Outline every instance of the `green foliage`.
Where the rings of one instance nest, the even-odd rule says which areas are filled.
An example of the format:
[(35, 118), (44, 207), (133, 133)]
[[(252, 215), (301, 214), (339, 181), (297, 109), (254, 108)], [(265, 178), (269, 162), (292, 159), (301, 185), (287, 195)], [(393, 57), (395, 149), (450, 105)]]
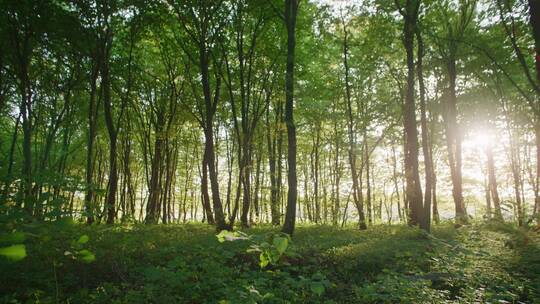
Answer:
[(376, 280), (372, 283), (360, 286), (354, 290), (356, 298), (363, 303), (439, 303), (444, 303), (446, 293), (433, 289), (429, 280), (418, 280), (402, 274), (390, 271), (384, 271), (382, 275), (377, 276)]
[[(377, 226), (366, 232), (360, 232), (355, 228), (338, 229), (326, 226), (298, 227), (294, 241), (269, 227), (259, 227), (242, 232), (224, 232), (217, 238), (212, 227), (200, 225), (141, 226), (137, 225), (111, 226), (82, 226), (67, 222), (47, 226), (37, 225), (24, 237), (29, 256), (16, 263), (0, 262), (0, 284), (1, 302), (54, 302), (57, 294), (60, 302), (83, 303), (448, 303), (519, 303), (533, 303), (540, 299), (538, 291), (538, 257), (540, 253), (539, 242), (535, 236), (507, 226), (477, 225), (456, 229), (449, 225), (433, 227), (433, 235), (427, 235), (418, 230), (402, 226), (387, 227)], [(277, 263), (261, 268), (260, 251), (269, 249), (269, 254), (282, 253)], [(527, 235), (528, 242), (516, 242), (512, 249), (507, 243), (522, 233)], [(247, 251), (257, 247), (257, 256)], [(85, 263), (95, 257), (100, 263)], [(71, 254), (65, 256), (66, 247)]]
[(265, 268), (269, 265), (278, 265), (282, 257), (289, 246), (291, 240), (289, 235), (284, 233), (267, 233), (265, 239), (261, 242), (256, 242), (250, 246), (247, 252), (253, 252), (260, 253), (259, 258), (259, 264), (261, 268)]
[(84, 234), (86, 235), (82, 235), (78, 240), (77, 243), (82, 245), (85, 244), (89, 241), (89, 239), (88, 235)]
[(20, 231), (15, 231), (10, 233), (4, 233), (0, 234), (0, 246), (6, 246), (4, 247), (0, 247), (0, 256), (2, 256), (8, 260), (14, 262), (19, 261), (25, 258), (27, 254), (26, 251), (26, 247), (23, 243), (26, 239), (26, 234)]
[(249, 253), (259, 253), (259, 265), (262, 269), (270, 265), (278, 265), (282, 257), (285, 253), (290, 244), (291, 240), (289, 235), (281, 232), (277, 233), (272, 232), (264, 235), (263, 237), (255, 235), (249, 236), (245, 233), (238, 231), (234, 232), (223, 230), (216, 236), (219, 242), (245, 240), (250, 240), (252, 243), (250, 247), (245, 251)]
[(63, 255), (70, 257), (75, 260), (79, 260), (84, 263), (90, 263), (94, 262), (96, 258), (94, 254), (89, 250), (84, 248), (84, 246), (90, 239), (88, 235), (84, 234), (84, 235), (80, 236), (78, 240), (73, 240), (71, 243), (71, 251), (65, 251)]
[(17, 245), (13, 245), (6, 247), (4, 247), (0, 248), (0, 256), (2, 256), (12, 261), (19, 261), (25, 258), (27, 254), (26, 255), (26, 250), (25, 245), (21, 244)]
[(220, 243), (222, 243), (226, 241), (248, 240), (249, 236), (246, 234), (240, 231), (236, 231), (232, 232), (233, 231), (222, 230), (219, 234), (215, 235)]
[(10, 243), (11, 244), (17, 244), (22, 243), (26, 240), (26, 236), (23, 232), (17, 231), (15, 231), (11, 233), (4, 233), (0, 234), (0, 244)]

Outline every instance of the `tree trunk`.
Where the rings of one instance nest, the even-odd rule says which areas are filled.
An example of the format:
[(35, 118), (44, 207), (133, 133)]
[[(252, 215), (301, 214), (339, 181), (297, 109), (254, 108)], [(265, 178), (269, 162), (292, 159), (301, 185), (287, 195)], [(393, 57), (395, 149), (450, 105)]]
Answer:
[(285, 12), (284, 16), (287, 29), (287, 56), (286, 79), (286, 93), (285, 116), (285, 121), (287, 129), (288, 145), (288, 186), (287, 205), (283, 229), (284, 232), (292, 236), (295, 226), (296, 214), (297, 192), (296, 154), (296, 130), (293, 117), (294, 99), (294, 76), (295, 54), (295, 43), (296, 45), (295, 31), (299, 0), (285, 0)]
[(206, 218), (208, 224), (214, 224), (214, 219), (213, 214), (210, 203), (210, 199), (208, 189), (208, 168), (207, 164), (208, 160), (208, 156), (206, 148), (204, 148), (202, 164), (201, 171), (202, 169), (201, 178), (201, 197), (203, 209), (203, 212)]
[(104, 105), (105, 121), (109, 136), (109, 174), (108, 189), (105, 203), (105, 207), (107, 214), (107, 224), (114, 224), (116, 203), (116, 196), (118, 180), (117, 159), (117, 136), (118, 132), (114, 125), (113, 119), (111, 95), (110, 64), (110, 54), (111, 46), (110, 44), (112, 40), (111, 34), (108, 30), (107, 35), (107, 43), (101, 72), (102, 80), (102, 86)]
[(148, 224), (155, 224), (158, 222), (160, 210), (158, 207), (162, 194), (161, 180), (164, 156), (163, 153), (165, 143), (162, 135), (163, 115), (159, 112), (157, 117), (154, 147), (154, 151), (152, 160), (150, 181), (149, 196), (146, 208), (146, 217), (145, 222)]
[(314, 198), (314, 219), (315, 223), (319, 223), (321, 220), (321, 210), (319, 192), (319, 180), (320, 154), (319, 150), (320, 140), (320, 126), (316, 125), (315, 138), (313, 145), (312, 169), (313, 184), (314, 190), (313, 188)]
[[(274, 128), (273, 127), (274, 132), (273, 133), (269, 118), (269, 112), (270, 110), (268, 106), (266, 116), (267, 140), (268, 158), (269, 164), (270, 186), (270, 199), (271, 221), (272, 225), (276, 226), (280, 224), (279, 199), (279, 189), (277, 173), (276, 166), (276, 150), (278, 131), (279, 122), (279, 118), (276, 119), (276, 124)], [(276, 117), (279, 117), (279, 112), (280, 107), (278, 107)]]
[(535, 137), (536, 159), (536, 172), (535, 179), (534, 196), (535, 194), (533, 217), (536, 217), (538, 223), (540, 222), (540, 218), (538, 217), (540, 205), (540, 195), (539, 191), (540, 187), (540, 119), (537, 119), (535, 126)]
[(521, 193), (521, 183), (522, 183), (520, 174), (521, 168), (519, 160), (519, 145), (516, 141), (515, 134), (511, 129), (509, 124), (508, 131), (510, 134), (510, 155), (511, 171), (513, 180), (513, 184), (515, 199), (515, 208), (517, 217), (518, 225), (522, 226), (524, 223), (523, 205)]
[(405, 142), (405, 163), (406, 194), (409, 210), (409, 225), (420, 225), (421, 228), (427, 230), (423, 216), (423, 202), (418, 165), (418, 134), (415, 109), (416, 110), (414, 94), (415, 94), (415, 86), (414, 71), (415, 67), (414, 60), (414, 40), (420, 0), (415, 1), (409, 0), (406, 4), (406, 10), (404, 18), (403, 43), (406, 51), (408, 72), (407, 77), (407, 86), (405, 102), (403, 108), (403, 115)]
[(338, 126), (337, 121), (334, 123), (335, 141), (335, 145), (334, 168), (334, 208), (332, 216), (332, 221), (334, 226), (338, 225), (340, 206), (340, 180), (341, 176), (340, 157), (339, 159), (340, 151), (340, 139), (338, 135)]
[(357, 172), (356, 161), (356, 144), (354, 126), (354, 120), (352, 111), (351, 88), (349, 78), (348, 51), (348, 32), (346, 27), (345, 20), (342, 20), (343, 24), (344, 39), (343, 40), (343, 60), (345, 71), (345, 85), (347, 109), (349, 146), (348, 154), (353, 184), (352, 191), (353, 200), (357, 209), (359, 217), (359, 229), (363, 230), (367, 229), (363, 207), (363, 196), (361, 187), (359, 185), (359, 176)]
[(400, 194), (400, 192), (398, 182), (397, 158), (396, 153), (396, 149), (394, 143), (392, 143), (392, 167), (393, 169), (392, 178), (394, 186), (394, 192), (396, 196), (397, 201), (398, 221), (402, 221), (404, 217), (402, 213)]
[[(540, 0), (528, 0), (529, 6), (530, 19), (529, 19), (533, 34), (535, 45), (535, 67), (537, 84), (540, 84)], [(532, 110), (536, 113), (535, 130), (536, 159), (536, 184), (537, 186), (535, 190), (535, 206), (534, 208), (535, 212), (534, 217), (538, 214), (540, 206), (540, 196), (538, 188), (540, 187), (540, 113), (540, 96), (537, 95), (536, 108)], [(536, 221), (540, 221), (539, 217)]]
[(488, 182), (488, 187), (491, 200), (493, 204), (494, 209), (494, 213), (495, 219), (502, 221), (503, 219), (501, 211), (499, 194), (498, 193), (495, 166), (493, 154), (492, 147), (488, 146), (486, 150), (487, 160)]
[(32, 137), (33, 128), (32, 113), (33, 108), (32, 91), (28, 72), (29, 58), (22, 58), (20, 64), (20, 79), (21, 99), (20, 110), (22, 118), (23, 144), (23, 155), (22, 176), (21, 185), (22, 201), (24, 204), (26, 212), (30, 215), (33, 213), (34, 204), (34, 200), (32, 196)]
[(260, 217), (259, 199), (259, 195), (261, 180), (261, 160), (262, 158), (259, 151), (256, 156), (256, 162), (255, 183), (255, 188), (253, 192), (254, 193), (253, 198), (253, 204), (255, 211), (256, 218), (255, 221), (259, 223)]
[(456, 221), (459, 223), (467, 223), (467, 215), (463, 201), (462, 184), (462, 157), (461, 144), (462, 140), (461, 135), (457, 121), (457, 108), (456, 85), (456, 80), (457, 76), (456, 71), (456, 60), (454, 55), (450, 55), (448, 59), (447, 65), (449, 80), (449, 84), (448, 95), (446, 99), (446, 107), (445, 119), (446, 137), (448, 152), (448, 156), (452, 182), (452, 193), (455, 206), (455, 211)]
[(94, 64), (91, 82), (90, 96), (88, 114), (88, 137), (87, 146), (86, 169), (86, 187), (87, 187), (85, 195), (84, 203), (87, 220), (87, 224), (92, 224), (94, 221), (94, 216), (95, 208), (93, 208), (94, 190), (93, 178), (94, 174), (94, 161), (93, 157), (94, 153), (94, 143), (97, 131), (97, 117), (99, 105), (96, 104), (97, 81), (100, 63), (95, 61)]
[(19, 132), (19, 127), (21, 119), (21, 114), (19, 114), (16, 120), (13, 133), (9, 150), (8, 159), (8, 165), (6, 179), (4, 187), (4, 192), (2, 193), (2, 197), (1, 204), (7, 203), (7, 197), (10, 192), (10, 188), (12, 181), (13, 168), (15, 151), (18, 136)]
[[(242, 172), (241, 178), (241, 182), (243, 187), (242, 206), (241, 221), (242, 227), (246, 228), (249, 227), (248, 215), (250, 210), (251, 200), (251, 168), (252, 164), (250, 143), (249, 143), (247, 138), (244, 138), (242, 145), (242, 159), (240, 162), (240, 168), (239, 168)], [(248, 136), (244, 131), (244, 136), (247, 137)]]
[(365, 129), (364, 132), (364, 164), (366, 168), (366, 199), (368, 222), (371, 226), (373, 223), (373, 219), (374, 213), (372, 201), (372, 193), (371, 174), (370, 157), (369, 148), (367, 140), (367, 133)]
[(425, 168), (425, 190), (424, 195), (423, 218), (423, 223), (421, 224), (424, 229), (430, 231), (431, 219), (433, 178), (434, 174), (433, 169), (433, 163), (431, 154), (427, 122), (426, 97), (425, 87), (423, 73), (423, 66), (424, 46), (422, 37), (419, 29), (417, 29), (416, 33), (418, 45), (417, 59), (417, 71), (419, 87), (420, 97), (421, 127), (422, 146)]

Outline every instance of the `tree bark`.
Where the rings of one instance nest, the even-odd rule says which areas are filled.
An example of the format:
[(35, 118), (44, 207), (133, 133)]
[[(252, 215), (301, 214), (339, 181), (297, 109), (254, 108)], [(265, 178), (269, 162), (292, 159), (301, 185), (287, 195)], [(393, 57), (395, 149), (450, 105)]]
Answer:
[(348, 123), (347, 123), (349, 142), (349, 148), (348, 155), (353, 184), (352, 191), (353, 200), (357, 209), (359, 217), (358, 222), (360, 230), (365, 230), (367, 227), (365, 219), (362, 189), (359, 185), (359, 175), (357, 171), (356, 160), (356, 145), (354, 125), (355, 125), (352, 111), (351, 88), (349, 77), (348, 50), (348, 31), (344, 20), (342, 17), (344, 39), (343, 40), (343, 62), (345, 70), (345, 81), (346, 103)]
[(271, 221), (272, 225), (280, 225), (279, 198), (279, 190), (276, 161), (276, 150), (278, 133), (280, 110), (281, 107), (278, 106), (276, 116), (276, 124), (272, 127), (270, 122), (269, 115), (270, 108), (267, 107), (266, 119), (267, 137), (268, 160), (269, 164), (270, 186), (270, 199)]
[(294, 104), (294, 81), (295, 49), (296, 42), (295, 33), (299, 0), (285, 0), (285, 11), (284, 16), (287, 29), (287, 55), (286, 78), (286, 92), (285, 115), (285, 121), (287, 129), (288, 145), (288, 187), (287, 204), (284, 225), (282, 231), (290, 235), (293, 235), (296, 217), (297, 189), (296, 156), (296, 131), (293, 114)]
[(491, 200), (493, 204), (494, 209), (494, 213), (495, 219), (502, 221), (503, 219), (501, 211), (499, 194), (498, 193), (496, 175), (495, 165), (492, 148), (491, 146), (488, 146), (486, 150), (488, 175), (488, 187)]
[(401, 12), (404, 18), (403, 41), (407, 57), (407, 86), (405, 102), (403, 108), (403, 115), (405, 142), (405, 164), (406, 194), (409, 210), (409, 225), (419, 225), (423, 229), (427, 230), (430, 228), (425, 226), (423, 207), (423, 202), (418, 165), (418, 135), (416, 118), (415, 91), (415, 83), (414, 74), (415, 70), (414, 57), (414, 38), (419, 10), (420, 0), (407, 0), (405, 10)]
[(208, 224), (213, 224), (215, 223), (213, 214), (210, 203), (210, 198), (208, 188), (208, 168), (207, 164), (208, 160), (208, 155), (205, 147), (204, 149), (202, 162), (201, 183), (201, 198), (203, 209), (204, 214)]
[(118, 132), (113, 121), (113, 114), (111, 93), (110, 64), (112, 36), (110, 29), (107, 29), (106, 38), (105, 55), (103, 56), (103, 60), (101, 68), (103, 101), (104, 101), (104, 110), (106, 126), (108, 131), (109, 139), (109, 172), (108, 189), (105, 203), (105, 207), (107, 215), (107, 224), (111, 224), (114, 223), (115, 216), (117, 184), (118, 184), (117, 155), (117, 136)]
[[(96, 54), (93, 59), (93, 63), (90, 86), (90, 93), (88, 115), (88, 133), (87, 146), (86, 169), (86, 191), (84, 200), (85, 212), (86, 212), (87, 224), (92, 224), (95, 220), (94, 216), (95, 208), (93, 207), (94, 193), (94, 185), (93, 181), (94, 173), (94, 144), (97, 132), (97, 121), (99, 105), (96, 101), (97, 85), (97, 80), (99, 73), (101, 62), (97, 59), (101, 57)], [(98, 54), (101, 51), (97, 51)]]
[(155, 224), (158, 222), (160, 210), (158, 206), (162, 195), (162, 191), (161, 178), (163, 169), (164, 151), (165, 142), (162, 136), (163, 114), (158, 110), (157, 116), (154, 147), (154, 150), (151, 167), (150, 186), (148, 190), (149, 194), (146, 210), (146, 217), (145, 222), (148, 224)]
[[(528, 0), (530, 17), (529, 20), (532, 29), (535, 46), (535, 61), (536, 79), (536, 83), (540, 85), (540, 0)], [(538, 96), (535, 104), (536, 108), (533, 110), (536, 115), (535, 128), (536, 161), (536, 184), (537, 186), (535, 190), (535, 207), (534, 209), (536, 213), (532, 216), (537, 216), (540, 206), (540, 196), (538, 188), (540, 187), (540, 112), (540, 96)], [(540, 216), (536, 220), (540, 222)]]
[(423, 67), (424, 45), (421, 33), (419, 29), (416, 29), (416, 35), (418, 44), (417, 61), (417, 71), (419, 87), (420, 97), (421, 126), (422, 150), (424, 159), (425, 173), (425, 190), (424, 195), (423, 218), (422, 226), (428, 231), (430, 230), (431, 220), (432, 196), (434, 172), (433, 167), (433, 162), (431, 154), (429, 137), (427, 122), (426, 97), (425, 87), (423, 73)]
[(447, 60), (447, 68), (449, 79), (448, 95), (446, 99), (445, 114), (446, 123), (445, 124), (448, 154), (452, 183), (452, 192), (455, 208), (456, 221), (459, 223), (467, 223), (467, 215), (463, 201), (462, 184), (462, 152), (461, 145), (462, 141), (460, 129), (457, 120), (457, 107), (456, 84), (456, 77), (457, 79), (455, 52), (452, 50)]

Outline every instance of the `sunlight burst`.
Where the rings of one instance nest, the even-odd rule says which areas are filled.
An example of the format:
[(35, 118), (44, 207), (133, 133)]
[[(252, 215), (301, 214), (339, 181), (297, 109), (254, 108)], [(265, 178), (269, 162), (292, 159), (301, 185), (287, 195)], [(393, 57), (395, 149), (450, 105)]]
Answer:
[(466, 141), (465, 141), (468, 146), (479, 149), (484, 150), (490, 147), (492, 147), (495, 142), (495, 137), (494, 133), (490, 130), (484, 128), (482, 129), (477, 129), (471, 132), (470, 135)]

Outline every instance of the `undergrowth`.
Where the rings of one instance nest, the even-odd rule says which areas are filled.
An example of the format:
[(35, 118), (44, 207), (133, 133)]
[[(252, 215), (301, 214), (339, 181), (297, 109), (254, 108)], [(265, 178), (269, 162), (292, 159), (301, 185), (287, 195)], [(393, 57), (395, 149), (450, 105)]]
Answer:
[[(481, 223), (455, 229), (452, 225), (437, 225), (430, 234), (403, 226), (375, 226), (366, 231), (359, 231), (353, 228), (339, 229), (327, 226), (300, 226), (283, 254), (262, 266), (259, 256), (267, 244), (256, 243), (269, 238), (262, 237), (278, 231), (264, 225), (243, 231), (252, 239), (220, 243), (213, 228), (200, 224), (145, 226), (141, 225), (107, 226), (58, 225), (52, 224), (35, 226), (25, 241), (27, 256), (18, 262), (0, 259), (0, 301), (4, 303), (362, 303), (531, 303), (540, 302), (540, 243), (536, 234), (506, 224)], [(84, 262), (69, 255), (82, 247), (94, 255), (94, 260)]]

